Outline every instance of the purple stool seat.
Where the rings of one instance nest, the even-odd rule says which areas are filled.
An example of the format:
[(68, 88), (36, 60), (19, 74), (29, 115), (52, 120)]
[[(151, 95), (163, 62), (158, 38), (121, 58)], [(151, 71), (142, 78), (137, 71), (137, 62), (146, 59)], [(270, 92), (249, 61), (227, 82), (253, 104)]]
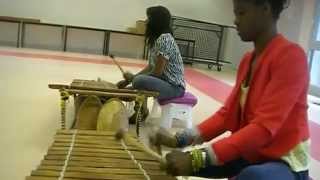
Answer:
[(182, 104), (191, 106), (192, 107), (196, 105), (197, 103), (197, 98), (192, 94), (188, 92), (185, 92), (185, 94), (183, 96), (175, 98), (164, 100), (160, 100), (158, 101), (160, 105), (164, 105), (172, 103), (178, 104)]

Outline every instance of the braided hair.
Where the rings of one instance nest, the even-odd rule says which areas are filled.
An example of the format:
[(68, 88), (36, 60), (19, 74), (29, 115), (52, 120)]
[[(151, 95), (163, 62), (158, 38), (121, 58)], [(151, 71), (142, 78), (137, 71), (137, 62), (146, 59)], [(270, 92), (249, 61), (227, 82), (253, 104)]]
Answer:
[(164, 33), (171, 33), (172, 35), (171, 22), (171, 15), (168, 9), (162, 6), (153, 6), (155, 7), (150, 7), (148, 8), (146, 13), (148, 17), (148, 21), (146, 27), (146, 33), (145, 35), (147, 39), (147, 43), (150, 48), (152, 48), (154, 46), (155, 42), (160, 35)]

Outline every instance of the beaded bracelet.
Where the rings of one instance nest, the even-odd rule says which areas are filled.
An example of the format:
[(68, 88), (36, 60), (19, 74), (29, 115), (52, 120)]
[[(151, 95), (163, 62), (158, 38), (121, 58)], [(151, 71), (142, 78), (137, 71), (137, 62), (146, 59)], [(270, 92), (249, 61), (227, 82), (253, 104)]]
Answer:
[(206, 164), (206, 153), (198, 149), (195, 149), (190, 152), (192, 160), (192, 162), (193, 172), (195, 173), (200, 172), (198, 171), (202, 168), (205, 168)]

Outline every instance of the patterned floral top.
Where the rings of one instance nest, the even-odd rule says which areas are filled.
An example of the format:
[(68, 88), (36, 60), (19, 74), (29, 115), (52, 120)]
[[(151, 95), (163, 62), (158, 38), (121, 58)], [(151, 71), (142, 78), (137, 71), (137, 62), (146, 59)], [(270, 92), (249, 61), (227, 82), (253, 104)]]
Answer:
[(149, 64), (152, 69), (151, 72), (154, 70), (157, 58), (160, 55), (164, 57), (168, 61), (165, 68), (161, 78), (162, 79), (168, 82), (173, 85), (178, 86), (185, 88), (184, 71), (183, 61), (180, 52), (179, 48), (175, 41), (173, 36), (169, 33), (165, 33), (165, 34), (160, 35), (158, 39), (156, 41), (154, 46), (150, 51), (150, 53)]

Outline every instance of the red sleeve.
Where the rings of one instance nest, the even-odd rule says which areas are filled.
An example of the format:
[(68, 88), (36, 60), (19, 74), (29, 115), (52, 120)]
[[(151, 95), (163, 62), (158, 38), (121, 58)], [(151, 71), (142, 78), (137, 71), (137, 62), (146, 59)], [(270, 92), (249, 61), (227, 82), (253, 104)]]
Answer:
[(224, 123), (224, 120), (227, 113), (228, 113), (226, 107), (224, 106), (213, 115), (197, 126), (197, 131), (198, 129), (199, 134), (204, 141), (209, 141), (225, 132), (226, 130)]
[(281, 56), (276, 57), (270, 68), (271, 79), (266, 87), (263, 95), (256, 109), (254, 119), (244, 128), (233, 134), (229, 137), (212, 144), (212, 147), (220, 163), (223, 163), (231, 161), (241, 157), (241, 154), (246, 154), (256, 149), (257, 150), (270, 142), (282, 126), (299, 97), (304, 89), (308, 87), (308, 67), (305, 55), (302, 49), (298, 47), (292, 46), (284, 51)]
[[(225, 122), (226, 118), (229, 114), (229, 108), (231, 104), (234, 100), (233, 98), (236, 96), (237, 92), (236, 93), (236, 88), (233, 88), (233, 89), (227, 100), (223, 107), (220, 108), (217, 112), (197, 126), (197, 131), (198, 129), (199, 134), (204, 141), (209, 141), (218, 136), (222, 134), (227, 130), (225, 126)], [(251, 53), (247, 53), (243, 58), (241, 61), (237, 75), (237, 80), (236, 84), (238, 84), (240, 75), (244, 68), (245, 62), (246, 61), (250, 60)]]

